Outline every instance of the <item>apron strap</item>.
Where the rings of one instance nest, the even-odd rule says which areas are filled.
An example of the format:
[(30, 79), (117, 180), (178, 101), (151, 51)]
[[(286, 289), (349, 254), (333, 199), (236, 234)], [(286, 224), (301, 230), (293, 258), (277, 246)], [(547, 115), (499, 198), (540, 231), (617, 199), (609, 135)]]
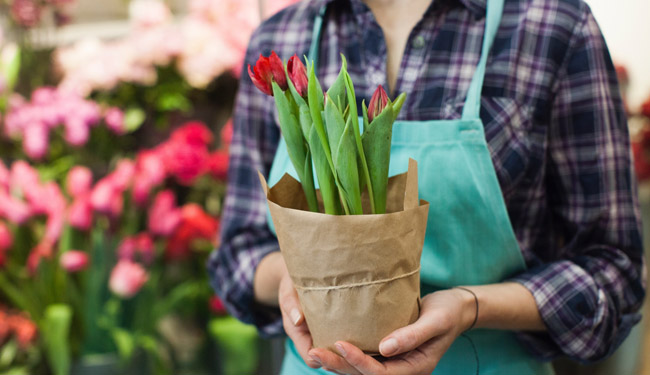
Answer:
[(315, 72), (318, 66), (319, 52), (319, 48), (322, 31), (323, 19), (327, 9), (327, 2), (320, 9), (314, 21), (311, 44), (309, 51), (308, 58), (314, 65)]
[(504, 0), (487, 0), (486, 25), (482, 48), (482, 53), (476, 70), (471, 82), (463, 109), (462, 120), (471, 120), (479, 118), (480, 110), (481, 95), (488, 56), (495, 38), (502, 16), (504, 4)]

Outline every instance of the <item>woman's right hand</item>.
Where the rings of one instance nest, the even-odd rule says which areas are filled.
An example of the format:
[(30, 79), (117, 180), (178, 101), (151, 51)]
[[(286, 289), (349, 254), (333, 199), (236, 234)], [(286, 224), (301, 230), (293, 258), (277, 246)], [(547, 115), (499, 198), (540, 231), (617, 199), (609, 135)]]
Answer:
[(297, 293), (292, 281), (286, 269), (282, 277), (279, 285), (278, 296), (279, 303), (282, 314), (283, 323), (285, 331), (293, 342), (299, 354), (308, 366), (312, 368), (321, 368), (321, 363), (309, 356), (308, 352), (313, 348), (312, 343), (312, 338), (302, 312)]

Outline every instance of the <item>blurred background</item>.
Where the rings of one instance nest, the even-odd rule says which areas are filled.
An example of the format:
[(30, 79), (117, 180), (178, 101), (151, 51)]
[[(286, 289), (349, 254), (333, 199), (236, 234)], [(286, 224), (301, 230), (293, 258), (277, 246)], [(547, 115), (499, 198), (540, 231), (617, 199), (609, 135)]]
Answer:
[[(282, 359), (282, 340), (261, 340), (254, 329), (229, 317), (209, 286), (204, 264), (216, 241), (227, 180), (228, 148), (232, 133), (230, 118), (246, 45), (253, 30), (264, 19), (297, 0), (0, 0), (0, 375), (135, 374), (277, 374)], [(650, 4), (647, 0), (587, 0), (599, 21), (615, 61), (627, 105), (648, 250), (650, 246)], [(650, 374), (650, 327), (646, 317), (612, 358), (598, 365), (584, 366), (562, 359), (555, 364), (559, 374)]]

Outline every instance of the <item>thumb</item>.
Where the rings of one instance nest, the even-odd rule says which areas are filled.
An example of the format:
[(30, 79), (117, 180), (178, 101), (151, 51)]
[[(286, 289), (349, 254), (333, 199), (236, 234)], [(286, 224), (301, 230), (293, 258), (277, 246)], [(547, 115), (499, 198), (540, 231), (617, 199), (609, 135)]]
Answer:
[(383, 339), (379, 345), (379, 349), (382, 356), (387, 357), (398, 355), (415, 349), (431, 339), (445, 332), (446, 325), (438, 319), (433, 319), (432, 314), (428, 314), (423, 311), (417, 321), (412, 324), (394, 331)]
[(304, 320), (304, 316), (299, 301), (297, 293), (290, 278), (286, 275), (280, 283), (279, 294), (279, 304), (282, 310), (295, 326), (299, 326)]

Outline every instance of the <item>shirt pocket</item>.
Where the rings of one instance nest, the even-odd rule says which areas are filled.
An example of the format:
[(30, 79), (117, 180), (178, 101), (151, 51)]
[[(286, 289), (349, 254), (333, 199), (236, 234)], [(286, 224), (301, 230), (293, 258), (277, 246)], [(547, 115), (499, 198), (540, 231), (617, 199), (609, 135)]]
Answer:
[[(516, 188), (520, 188), (520, 182), (531, 183), (542, 175), (539, 168), (543, 167), (546, 138), (545, 127), (538, 126), (534, 118), (534, 107), (512, 97), (496, 96), (482, 96), (480, 115), (482, 120), (488, 147), (499, 182), (504, 196), (509, 196)], [(461, 118), (465, 98), (461, 98), (454, 101), (452, 112), (445, 115), (449, 118)]]

